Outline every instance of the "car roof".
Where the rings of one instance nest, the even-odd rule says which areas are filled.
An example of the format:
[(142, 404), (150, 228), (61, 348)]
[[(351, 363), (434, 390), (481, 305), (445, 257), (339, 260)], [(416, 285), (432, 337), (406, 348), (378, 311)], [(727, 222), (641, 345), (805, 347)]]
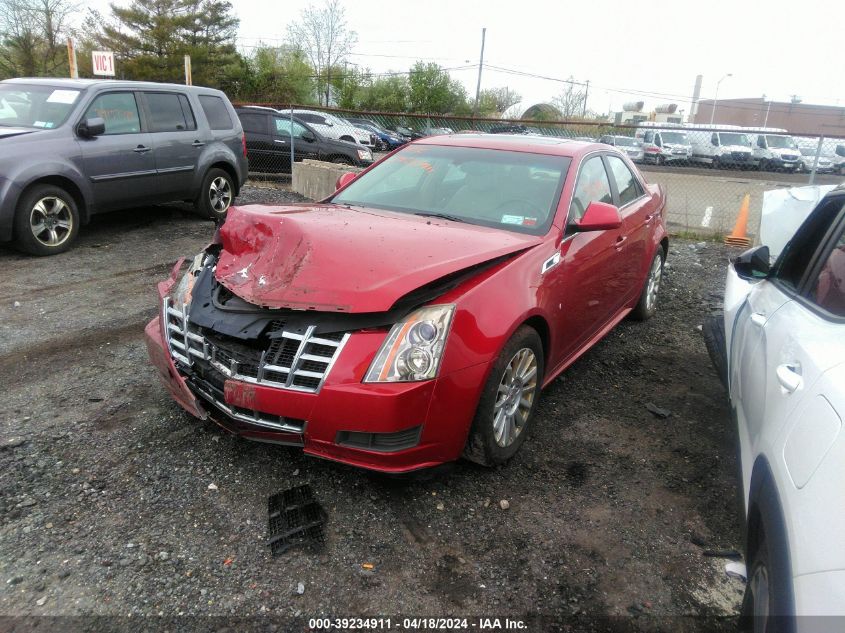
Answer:
[(181, 84), (136, 81), (99, 79), (42, 78), (15, 78), (1, 81), (4, 84), (29, 85), (85, 90), (97, 86), (107, 86), (111, 88), (146, 89), (159, 89), (163, 88), (185, 90), (204, 91), (221, 94), (219, 90), (198, 86), (188, 86)]
[(614, 151), (611, 146), (595, 142), (578, 141), (564, 138), (517, 135), (469, 134), (453, 134), (420, 139), (414, 142), (415, 145), (434, 145), (464, 147), (484, 149), (518, 151), (532, 153), (563, 156), (573, 158), (589, 152), (593, 150)]

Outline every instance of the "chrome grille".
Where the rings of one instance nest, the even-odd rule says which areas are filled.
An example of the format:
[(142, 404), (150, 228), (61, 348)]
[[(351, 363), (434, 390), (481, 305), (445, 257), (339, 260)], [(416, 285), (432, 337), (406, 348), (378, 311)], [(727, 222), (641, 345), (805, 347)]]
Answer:
[(204, 334), (199, 328), (190, 323), (186, 313), (168, 297), (164, 300), (163, 315), (165, 320), (168, 346), (173, 359), (188, 367), (199, 364), (220, 374), (223, 379), (227, 378), (294, 391), (315, 393), (319, 391), (349, 335), (345, 332), (315, 334), (316, 326), (308, 326), (303, 334), (285, 330), (283, 321), (273, 321), (269, 329), (270, 344), (265, 350), (256, 350), (232, 338), (212, 333)]

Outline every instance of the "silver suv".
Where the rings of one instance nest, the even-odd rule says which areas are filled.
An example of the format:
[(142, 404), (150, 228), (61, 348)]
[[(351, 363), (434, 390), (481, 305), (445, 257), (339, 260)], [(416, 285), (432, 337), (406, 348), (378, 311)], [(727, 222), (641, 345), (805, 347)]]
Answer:
[(68, 249), (92, 215), (106, 211), (172, 201), (191, 201), (201, 215), (222, 220), (247, 177), (246, 148), (240, 121), (227, 97), (221, 91), (205, 88), (141, 82), (56, 79), (15, 79), (0, 82), (0, 241), (14, 241), (16, 247), (34, 255), (51, 255)]

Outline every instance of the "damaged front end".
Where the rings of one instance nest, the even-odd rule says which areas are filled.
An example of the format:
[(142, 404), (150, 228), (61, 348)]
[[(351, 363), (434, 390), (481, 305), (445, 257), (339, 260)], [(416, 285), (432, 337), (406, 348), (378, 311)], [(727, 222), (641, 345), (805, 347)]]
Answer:
[[(192, 260), (181, 278), (179, 262), (168, 280), (159, 284), (161, 314), (147, 326), (147, 344), (151, 358), (171, 395), (188, 413), (202, 419), (210, 418), (228, 431), (248, 439), (303, 447), (306, 453), (386, 472), (406, 472), (458, 459), (465, 434), (463, 421), (472, 413), (475, 379), (461, 373), (438, 381), (438, 372), (455, 309), (454, 304), (430, 305), (431, 301), (485, 271), (502, 264), (510, 257), (499, 257), (437, 279), (399, 298), (388, 311), (351, 313), (264, 307), (249, 303), (226, 287), (216, 275), (223, 248), (217, 241)], [(435, 392), (451, 389), (459, 383), (466, 401), (456, 406), (452, 394), (433, 407)], [(473, 376), (484, 368), (472, 367)], [(337, 365), (343, 351), (343, 364)]]

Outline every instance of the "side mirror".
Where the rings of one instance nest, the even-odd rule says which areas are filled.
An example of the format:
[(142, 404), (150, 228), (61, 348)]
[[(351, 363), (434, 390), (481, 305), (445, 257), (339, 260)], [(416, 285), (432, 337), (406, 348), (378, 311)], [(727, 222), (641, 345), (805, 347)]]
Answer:
[(301, 133), (300, 138), (305, 141), (310, 143), (315, 141), (316, 139), (315, 135), (311, 132), (306, 130)]
[(87, 138), (91, 138), (105, 133), (105, 122), (103, 118), (97, 117), (83, 120), (77, 127), (77, 132), (80, 137)]
[(596, 201), (592, 201), (588, 206), (583, 216), (572, 224), (573, 228), (579, 232), (584, 232), (616, 229), (620, 227), (622, 223), (622, 219), (618, 208), (612, 204)]
[(750, 249), (744, 252), (732, 260), (733, 265), (736, 272), (741, 278), (748, 280), (757, 280), (766, 278), (771, 270), (770, 255), (770, 251), (768, 246), (762, 245)]
[(336, 190), (339, 190), (343, 188), (353, 181), (357, 176), (358, 174), (354, 172), (345, 172), (337, 179), (336, 184)]

